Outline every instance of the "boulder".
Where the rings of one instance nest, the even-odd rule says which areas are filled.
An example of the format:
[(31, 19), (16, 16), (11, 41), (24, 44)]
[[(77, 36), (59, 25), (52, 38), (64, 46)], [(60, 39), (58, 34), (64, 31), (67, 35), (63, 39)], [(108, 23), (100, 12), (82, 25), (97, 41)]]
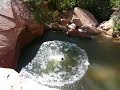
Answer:
[(68, 24), (68, 28), (72, 29), (76, 29), (76, 24), (72, 23), (69, 25)]
[[(79, 8), (78, 7), (74, 8), (74, 17), (73, 17), (73, 22), (76, 16), (77, 17), (77, 22), (78, 22), (76, 25), (79, 25), (79, 26), (88, 26), (88, 25), (91, 25), (91, 26), (98, 26), (99, 24), (98, 22), (95, 18), (89, 11)], [(78, 24), (78, 23), (80, 23)], [(79, 20), (78, 20), (79, 19)], [(80, 24), (80, 25), (79, 24)]]
[[(12, 0), (0, 0), (0, 14), (4, 15), (8, 17), (14, 18), (13, 15), (11, 6), (10, 1)], [(8, 15), (8, 13), (9, 13), (9, 14)]]
[(113, 28), (114, 24), (113, 19), (109, 19), (111, 20), (106, 21), (102, 23), (101, 23), (99, 27), (103, 29), (104, 30), (108, 30)]
[[(72, 22), (75, 24), (77, 24), (75, 25), (79, 27), (83, 25), (79, 18), (78, 17), (75, 13), (73, 13), (72, 18)], [(74, 12), (74, 11), (73, 10), (73, 12)]]
[(70, 36), (76, 37), (85, 38), (91, 39), (93, 37), (80, 31), (75, 29), (71, 29), (67, 31), (66, 34)]
[(82, 29), (84, 33), (88, 34), (89, 35), (98, 35), (102, 33), (103, 32), (99, 29), (93, 26), (81, 26), (83, 27), (79, 27), (79, 29)]
[[(9, 1), (4, 4), (6, 5), (7, 3), (8, 7), (8, 8), (3, 6), (0, 10), (2, 10), (2, 13), (0, 13), (0, 67), (15, 68), (16, 68), (18, 60), (18, 59), (21, 49), (29, 43), (35, 38), (42, 35), (44, 31), (43, 25), (36, 24), (31, 18), (30, 12), (29, 11), (22, 2), (21, 0), (6, 0)], [(10, 11), (10, 15), (8, 14)]]
[(67, 31), (67, 27), (65, 26), (63, 26), (56, 22), (57, 23), (52, 23), (52, 28), (56, 30)]
[(68, 31), (65, 33), (71, 36), (77, 36), (83, 38), (91, 38), (90, 34), (91, 35), (97, 35), (102, 33), (102, 30), (96, 27), (99, 25), (99, 24), (97, 20), (95, 18), (89, 11), (76, 7), (75, 6), (74, 10), (70, 10), (66, 12), (62, 13), (61, 12), (58, 16), (58, 24), (54, 24), (53, 27), (53, 28), (65, 31)]

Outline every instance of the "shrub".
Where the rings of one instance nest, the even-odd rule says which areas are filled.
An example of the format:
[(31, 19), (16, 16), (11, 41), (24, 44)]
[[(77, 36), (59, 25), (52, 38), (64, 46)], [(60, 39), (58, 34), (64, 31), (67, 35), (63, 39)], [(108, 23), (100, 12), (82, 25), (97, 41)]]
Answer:
[(112, 18), (114, 23), (113, 30), (116, 31), (120, 31), (120, 8), (117, 12), (116, 10), (111, 17)]
[(110, 0), (113, 7), (120, 7), (120, 0)]
[(85, 8), (86, 9), (92, 13), (97, 19), (100, 23), (101, 22), (105, 20), (108, 20), (110, 16), (112, 13), (111, 8), (111, 4), (110, 0), (79, 0), (82, 2), (79, 2), (79, 7)]
[(51, 9), (56, 10), (61, 10), (59, 11), (66, 10), (73, 8), (76, 4), (76, 1), (78, 0), (50, 0), (50, 1), (49, 5)]
[(45, 9), (43, 8), (44, 0), (23, 0), (30, 10), (32, 12), (32, 16), (37, 22), (42, 23), (47, 23), (51, 22), (52, 19), (51, 14), (53, 12), (46, 10), (48, 9)]
[[(32, 12), (33, 13), (33, 17), (36, 21), (41, 22), (49, 23), (53, 21), (54, 21), (55, 17), (54, 19), (53, 16), (52, 16), (54, 12), (55, 11), (59, 11), (68, 10), (73, 8), (77, 6), (87, 10), (94, 14), (94, 15), (97, 19), (98, 21), (102, 22), (104, 20), (110, 19), (109, 18), (112, 12), (111, 9), (111, 7), (115, 5), (118, 6), (117, 3), (120, 0), (24, 0)], [(47, 4), (46, 4), (48, 8), (49, 9), (44, 9), (45, 2), (47, 2)]]
[(112, 3), (113, 8), (116, 8), (114, 12), (111, 17), (113, 20), (114, 24), (113, 29), (115, 32), (118, 31), (120, 32), (120, 0), (111, 0), (111, 5)]

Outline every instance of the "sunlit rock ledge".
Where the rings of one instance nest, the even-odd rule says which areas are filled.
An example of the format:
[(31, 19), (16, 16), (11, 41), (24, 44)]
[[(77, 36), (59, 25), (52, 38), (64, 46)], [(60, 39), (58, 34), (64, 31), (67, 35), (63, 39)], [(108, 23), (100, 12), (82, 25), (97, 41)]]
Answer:
[(57, 90), (57, 89), (46, 87), (48, 86), (44, 86), (40, 85), (32, 80), (28, 78), (22, 78), (19, 74), (19, 73), (12, 69), (6, 68), (0, 68), (0, 90), (44, 90), (42, 89), (47, 90)]

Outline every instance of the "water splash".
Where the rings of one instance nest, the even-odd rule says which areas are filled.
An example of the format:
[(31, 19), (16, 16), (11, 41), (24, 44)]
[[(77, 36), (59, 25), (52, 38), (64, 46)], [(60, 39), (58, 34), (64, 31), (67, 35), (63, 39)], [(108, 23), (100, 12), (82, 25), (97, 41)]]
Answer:
[(89, 64), (87, 55), (84, 50), (78, 47), (77, 46), (77, 45), (67, 42), (59, 41), (46, 41), (48, 42), (44, 42), (40, 47), (38, 52), (35, 57), (26, 67), (22, 69), (21, 73), (24, 73), (24, 76), (27, 77), (34, 79), (37, 82), (44, 85), (51, 86), (64, 86), (66, 84), (71, 84), (79, 80), (84, 76), (86, 71), (87, 71), (88, 67)]

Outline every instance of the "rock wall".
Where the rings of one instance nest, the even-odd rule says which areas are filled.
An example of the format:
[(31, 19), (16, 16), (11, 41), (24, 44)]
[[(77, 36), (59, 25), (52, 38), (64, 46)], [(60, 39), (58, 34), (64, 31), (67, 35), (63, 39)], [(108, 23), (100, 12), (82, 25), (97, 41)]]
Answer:
[(38, 24), (34, 22), (31, 18), (30, 12), (29, 11), (25, 5), (23, 4), (21, 0), (2, 0), (4, 4), (1, 6), (0, 7), (0, 67), (15, 68), (16, 68), (18, 60), (19, 54), (20, 54), (20, 50), (29, 43), (35, 38), (39, 36), (43, 35), (44, 29), (42, 24)]

